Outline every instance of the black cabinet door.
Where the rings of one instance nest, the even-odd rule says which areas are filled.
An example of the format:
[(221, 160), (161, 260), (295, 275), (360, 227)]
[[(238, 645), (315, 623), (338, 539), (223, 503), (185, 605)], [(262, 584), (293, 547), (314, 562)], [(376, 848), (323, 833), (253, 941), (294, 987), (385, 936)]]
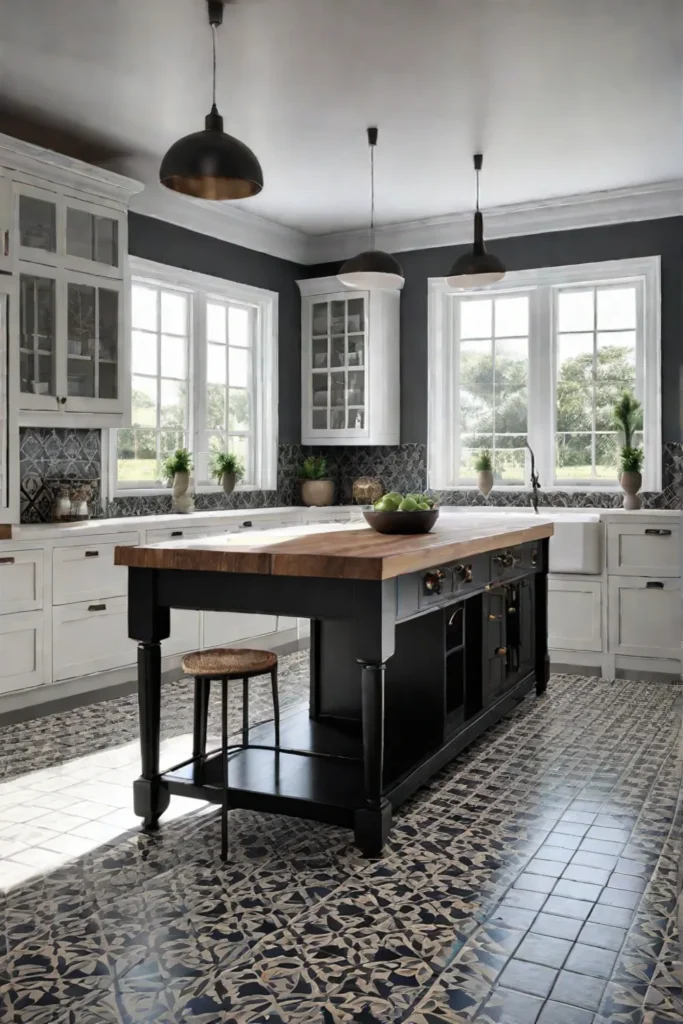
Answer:
[(486, 674), (484, 700), (484, 705), (488, 704), (505, 688), (507, 673), (506, 610), (506, 596), (503, 587), (484, 595), (483, 605), (484, 623), (484, 663)]

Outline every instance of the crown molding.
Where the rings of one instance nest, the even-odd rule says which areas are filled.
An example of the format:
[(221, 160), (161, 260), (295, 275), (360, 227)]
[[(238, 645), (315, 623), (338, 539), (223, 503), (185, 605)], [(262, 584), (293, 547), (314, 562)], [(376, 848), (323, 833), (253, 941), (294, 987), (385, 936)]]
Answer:
[(133, 195), (145, 188), (141, 182), (44, 148), (23, 141), (11, 136), (0, 133), (0, 166), (19, 172), (25, 176), (46, 180), (63, 187), (96, 194), (127, 205)]
[[(300, 264), (307, 265), (347, 259), (367, 245), (367, 229), (312, 235), (271, 221), (228, 203), (211, 204), (175, 193), (154, 183), (132, 197), (130, 210), (241, 246)], [(585, 228), (683, 215), (683, 178), (621, 189), (575, 195), (484, 210), (486, 238), (494, 239)], [(472, 237), (472, 211), (377, 227), (376, 247), (392, 253), (469, 243)]]
[(156, 183), (145, 186), (144, 191), (135, 196), (130, 207), (132, 212), (156, 218), (199, 233), (208, 235), (230, 243), (301, 264), (309, 262), (307, 255), (310, 239), (305, 233), (266, 219), (226, 202), (207, 202), (182, 195), (166, 188), (160, 184)]
[[(484, 210), (486, 238), (492, 239), (585, 228), (683, 215), (683, 180), (679, 179), (621, 189), (575, 195)], [(392, 253), (468, 243), (472, 238), (472, 211), (385, 226), (376, 228), (376, 246)], [(306, 263), (320, 263), (348, 258), (366, 246), (368, 234), (365, 229), (324, 235), (310, 236)]]

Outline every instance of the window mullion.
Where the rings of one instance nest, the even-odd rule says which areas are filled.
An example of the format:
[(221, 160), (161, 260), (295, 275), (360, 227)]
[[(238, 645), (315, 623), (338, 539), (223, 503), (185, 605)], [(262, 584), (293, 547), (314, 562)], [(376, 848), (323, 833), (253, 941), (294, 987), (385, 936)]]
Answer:
[[(527, 442), (533, 448), (541, 486), (552, 487), (552, 459), (554, 428), (554, 413), (552, 368), (553, 362), (553, 333), (552, 294), (550, 288), (545, 287), (529, 292), (529, 353)], [(529, 485), (531, 463), (528, 451), (525, 458), (525, 486)]]

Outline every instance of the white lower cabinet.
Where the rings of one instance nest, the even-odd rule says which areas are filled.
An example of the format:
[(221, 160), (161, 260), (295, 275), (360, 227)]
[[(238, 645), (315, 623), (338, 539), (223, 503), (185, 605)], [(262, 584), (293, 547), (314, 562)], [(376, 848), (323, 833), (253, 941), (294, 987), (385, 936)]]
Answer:
[(199, 649), (201, 644), (200, 635), (200, 613), (194, 610), (178, 609), (170, 609), (170, 636), (161, 642), (162, 656), (167, 656), (187, 653)]
[(55, 548), (53, 555), (53, 604), (58, 605), (91, 599), (95, 600), (125, 595), (127, 591), (128, 568), (114, 565), (114, 551), (117, 546), (136, 545), (139, 541), (138, 533), (124, 533), (95, 538), (92, 542)]
[(53, 607), (53, 680), (57, 681), (127, 666), (135, 663), (137, 645), (128, 635), (127, 597), (117, 597), (110, 599), (89, 601)]
[(43, 663), (43, 611), (9, 614), (0, 616), (0, 650), (3, 654), (0, 658), (0, 693), (6, 693), (39, 685), (44, 682)]
[(551, 578), (548, 582), (548, 646), (552, 650), (602, 651), (601, 611), (601, 582)]
[(44, 554), (42, 550), (18, 550), (0, 554), (0, 615), (15, 612), (24, 612), (40, 609), (43, 604), (43, 566)]
[(609, 649), (612, 654), (630, 655), (642, 658), (681, 659), (681, 635), (682, 631), (680, 579), (655, 580), (642, 577), (609, 577)]
[(223, 612), (204, 612), (203, 617), (203, 639), (202, 646), (206, 648), (222, 646), (239, 641), (248, 640), (267, 634), (273, 634), (277, 629), (277, 616)]

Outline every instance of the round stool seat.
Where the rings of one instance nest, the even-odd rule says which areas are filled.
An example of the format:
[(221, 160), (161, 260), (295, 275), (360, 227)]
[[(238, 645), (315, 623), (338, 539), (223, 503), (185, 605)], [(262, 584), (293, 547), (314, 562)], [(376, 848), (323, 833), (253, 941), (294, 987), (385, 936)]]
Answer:
[(215, 648), (191, 653), (184, 656), (182, 660), (182, 668), (184, 673), (197, 677), (202, 676), (212, 677), (233, 675), (237, 677), (247, 673), (252, 674), (271, 671), (277, 664), (277, 655), (271, 652), (252, 649)]

